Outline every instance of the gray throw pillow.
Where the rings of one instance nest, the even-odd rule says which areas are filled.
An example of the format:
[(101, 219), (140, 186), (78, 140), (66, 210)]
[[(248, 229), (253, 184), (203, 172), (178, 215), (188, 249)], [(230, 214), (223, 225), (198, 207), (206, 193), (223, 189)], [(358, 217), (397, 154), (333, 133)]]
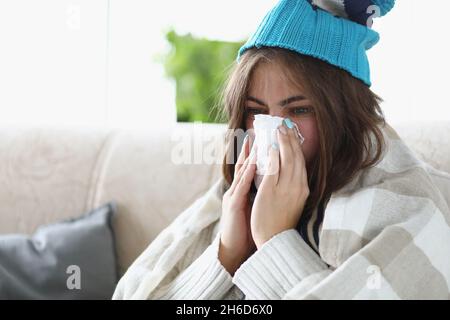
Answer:
[(0, 235), (0, 299), (110, 299), (113, 293), (118, 280), (118, 272), (113, 231), (111, 221), (116, 209), (115, 203), (109, 203), (99, 208), (94, 210), (79, 218), (66, 220), (61, 222), (41, 227), (31, 236), (15, 234)]

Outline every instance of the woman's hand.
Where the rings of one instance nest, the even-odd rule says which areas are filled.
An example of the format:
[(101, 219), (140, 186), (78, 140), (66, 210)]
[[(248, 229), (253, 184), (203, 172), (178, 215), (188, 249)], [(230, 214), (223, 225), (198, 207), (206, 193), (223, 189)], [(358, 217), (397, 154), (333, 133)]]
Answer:
[(278, 127), (277, 133), (279, 144), (279, 149), (273, 146), (270, 148), (269, 155), (270, 158), (267, 172), (264, 176), (255, 198), (251, 215), (251, 230), (253, 238), (258, 249), (273, 236), (283, 231), (296, 227), (302, 213), (306, 201), (309, 195), (309, 189), (305, 161), (301, 147), (300, 141), (295, 128), (288, 128), (283, 125)]
[(256, 247), (251, 235), (250, 226), (250, 219), (251, 207), (249, 193), (256, 169), (256, 160), (254, 151), (250, 156), (250, 139), (249, 135), (243, 146), (235, 167), (234, 178), (231, 186), (224, 194), (222, 204), (221, 231), (221, 237), (219, 249), (219, 259), (227, 271), (232, 275), (239, 267), (254, 251)]

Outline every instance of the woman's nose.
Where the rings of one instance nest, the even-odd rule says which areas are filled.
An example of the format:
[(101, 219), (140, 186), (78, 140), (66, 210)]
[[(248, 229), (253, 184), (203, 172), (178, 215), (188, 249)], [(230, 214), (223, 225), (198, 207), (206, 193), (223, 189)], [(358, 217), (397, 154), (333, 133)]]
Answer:
[(284, 112), (283, 114), (282, 110), (272, 110), (268, 113), (272, 116), (276, 116), (285, 118), (284, 117)]

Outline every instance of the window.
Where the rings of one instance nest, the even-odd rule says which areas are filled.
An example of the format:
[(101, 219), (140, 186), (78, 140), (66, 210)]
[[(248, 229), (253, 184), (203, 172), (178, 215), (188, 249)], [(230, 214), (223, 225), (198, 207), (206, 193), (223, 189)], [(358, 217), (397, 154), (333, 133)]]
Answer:
[[(179, 34), (186, 33), (218, 40), (243, 41), (253, 32), (264, 15), (278, 1), (274, 0), (223, 1), (213, 0), (171, 0), (158, 2), (143, 0), (0, 0), (0, 123), (7, 123), (108, 125), (119, 127), (147, 127), (151, 125), (166, 125), (176, 121), (174, 82), (164, 77), (163, 65), (156, 58), (168, 49), (163, 34), (172, 26)], [(450, 9), (450, 2), (443, 0), (429, 0), (425, 6), (421, 0), (398, 1), (393, 11), (385, 17), (375, 20), (374, 29), (380, 32), (381, 40), (369, 53), (374, 91), (386, 100), (382, 107), (389, 121), (450, 120), (450, 106), (446, 96), (447, 76), (450, 72), (450, 48), (446, 41), (446, 14)]]

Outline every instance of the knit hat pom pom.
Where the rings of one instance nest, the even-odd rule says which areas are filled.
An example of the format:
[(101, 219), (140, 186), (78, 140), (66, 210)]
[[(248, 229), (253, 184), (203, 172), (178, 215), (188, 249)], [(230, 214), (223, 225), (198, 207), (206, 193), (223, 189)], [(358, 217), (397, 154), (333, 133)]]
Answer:
[(381, 12), (380, 11), (381, 16), (383, 16), (387, 14), (394, 6), (395, 4), (395, 0), (372, 0), (373, 4), (378, 6), (380, 8)]
[(353, 21), (363, 25), (368, 25), (372, 18), (374, 18), (386, 15), (395, 5), (395, 0), (306, 0), (313, 5), (329, 12), (333, 14)]

